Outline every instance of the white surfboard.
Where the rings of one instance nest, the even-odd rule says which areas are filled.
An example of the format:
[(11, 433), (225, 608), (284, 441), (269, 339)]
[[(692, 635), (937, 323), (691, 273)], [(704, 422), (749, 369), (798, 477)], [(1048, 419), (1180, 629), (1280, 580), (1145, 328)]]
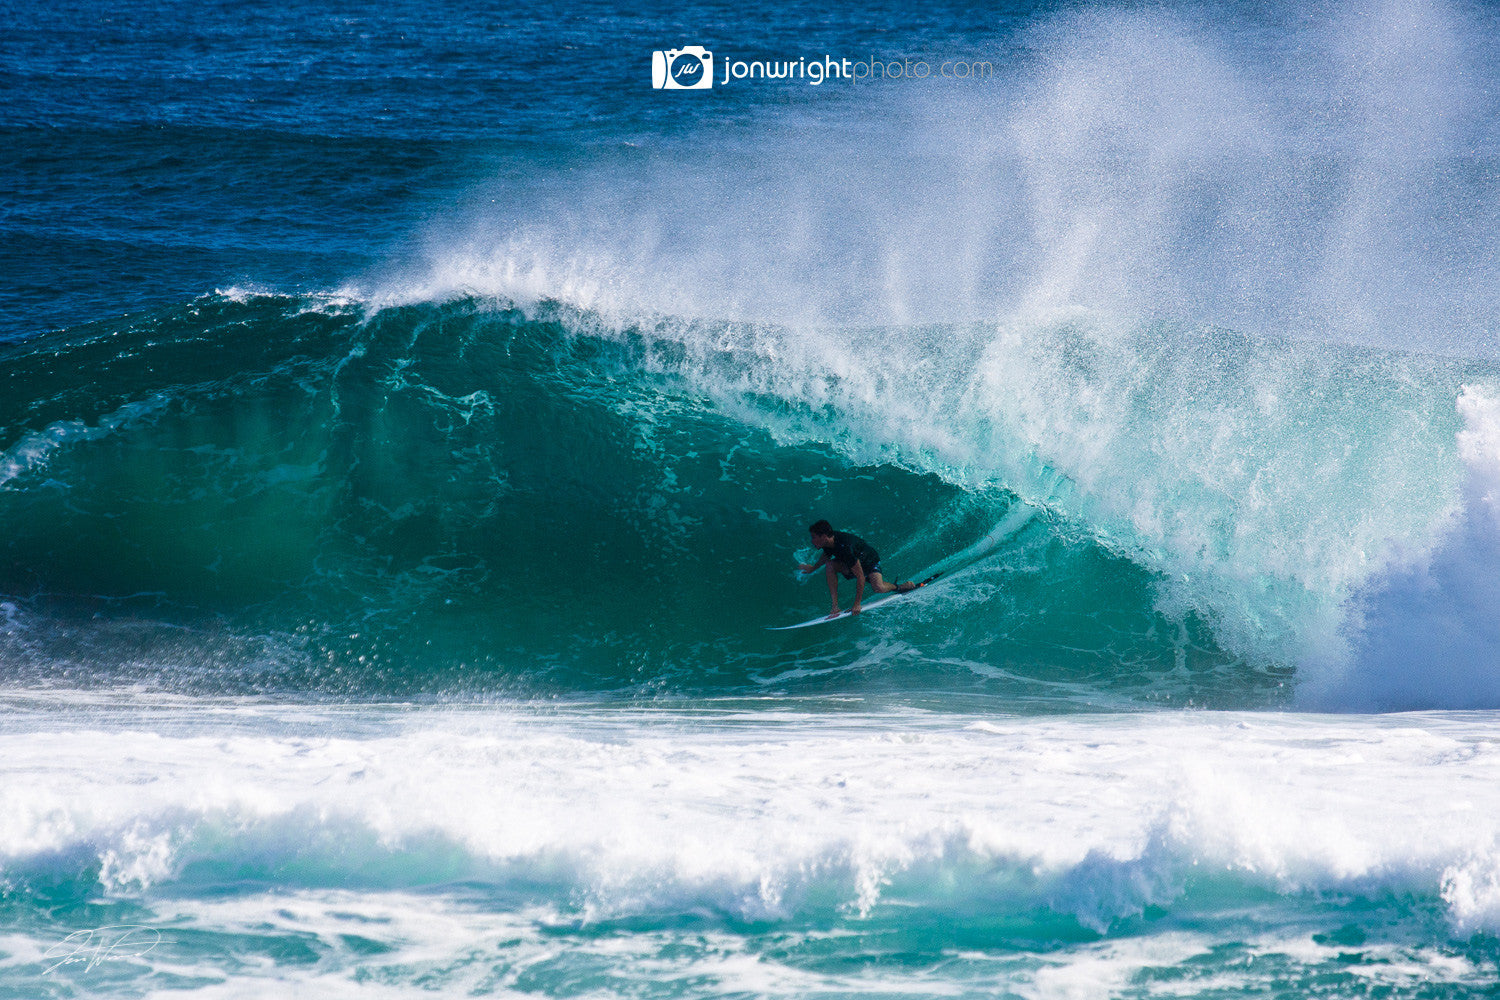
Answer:
[[(895, 601), (918, 591), (943, 574), (937, 573), (922, 581), (917, 587), (905, 592), (880, 595), (863, 603), (861, 615), (885, 608)], [(854, 616), (854, 611), (846, 609), (835, 616), (822, 616), (788, 626), (766, 626), (766, 630), (781, 631), (803, 628), (841, 620)]]

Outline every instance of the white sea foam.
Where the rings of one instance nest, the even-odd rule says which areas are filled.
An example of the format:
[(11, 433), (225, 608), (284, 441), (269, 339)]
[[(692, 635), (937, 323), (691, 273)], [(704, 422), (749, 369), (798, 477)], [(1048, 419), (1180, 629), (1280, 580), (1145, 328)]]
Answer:
[(1189, 872), (1212, 872), (1281, 894), (1413, 892), (1444, 900), (1456, 927), (1497, 930), (1500, 757), (1491, 724), (1432, 716), (1341, 720), (1227, 715), (1008, 721), (917, 716), (822, 720), (806, 717), (748, 728), (662, 714), (617, 722), (598, 716), (540, 716), (493, 711), (392, 713), (380, 734), (343, 735), (338, 711), (291, 735), (270, 710), (212, 724), (171, 715), (167, 726), (111, 724), (95, 710), (89, 725), (1, 736), (0, 855), (13, 875), (81, 851), (97, 858), (100, 882), (112, 892), (146, 892), (219, 870), (298, 870), (306, 877), (418, 886), (457, 877), (504, 885), (517, 878), (538, 879), (583, 902), (590, 919), (707, 907), (750, 920), (785, 920), (827, 898), (848, 914), (871, 915), (892, 899), (931, 903), (931, 886), (955, 875), (997, 907), (1045, 905), (1102, 931), (1150, 906), (1172, 907)]
[[(1500, 929), (1500, 724), (1490, 715), (1339, 716), (1181, 714), (1014, 719), (907, 712), (860, 714), (722, 708), (610, 710), (550, 706), (457, 709), (280, 707), (246, 702), (125, 707), (96, 696), (84, 706), (31, 693), (9, 705), (0, 746), (0, 862), (11, 893), (66, 872), (95, 871), (103, 899), (136, 899), (164, 935), (214, 932), (138, 959), (158, 974), (199, 979), (205, 996), (251, 996), (272, 977), (306, 996), (345, 997), (373, 976), (394, 997), (420, 987), (521, 993), (549, 974), (571, 982), (579, 969), (608, 968), (611, 975), (780, 997), (832, 992), (943, 996), (980, 982), (1037, 1000), (1103, 995), (1132, 982), (1146, 969), (1185, 969), (1184, 990), (1252, 984), (1265, 971), (1212, 957), (1222, 938), (1196, 930), (1227, 906), (1246, 954), (1294, 968), (1338, 967), (1339, 946), (1312, 941), (1328, 899), (1417, 899), (1444, 913), (1454, 937)], [(941, 975), (925, 968), (838, 972), (767, 953), (748, 933), (712, 922), (680, 935), (673, 921), (710, 915), (796, 933), (815, 954), (820, 924), (834, 919), (840, 936), (910, 923), (1018, 919), (1041, 908), (1107, 936), (1069, 949), (947, 951)], [(1362, 943), (1367, 975), (1382, 983), (1483, 981), (1485, 973), (1431, 941), (1396, 938)], [(24, 978), (55, 942), (15, 932), (5, 939), (0, 979)], [(1188, 907), (1187, 925), (1128, 924), (1149, 908), (1167, 913)], [(279, 941), (299, 941), (312, 957), (283, 965), (271, 957)], [(195, 942), (238, 941), (232, 964)], [(587, 932), (617, 920), (646, 923), (624, 935)]]

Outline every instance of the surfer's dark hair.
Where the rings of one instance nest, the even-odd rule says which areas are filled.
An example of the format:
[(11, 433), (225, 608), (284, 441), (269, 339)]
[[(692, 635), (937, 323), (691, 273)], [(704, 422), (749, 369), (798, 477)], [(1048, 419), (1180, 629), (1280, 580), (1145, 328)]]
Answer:
[(834, 531), (830, 523), (826, 520), (819, 520), (811, 525), (809, 529), (810, 534), (814, 534), (822, 536), (829, 536), (833, 535)]

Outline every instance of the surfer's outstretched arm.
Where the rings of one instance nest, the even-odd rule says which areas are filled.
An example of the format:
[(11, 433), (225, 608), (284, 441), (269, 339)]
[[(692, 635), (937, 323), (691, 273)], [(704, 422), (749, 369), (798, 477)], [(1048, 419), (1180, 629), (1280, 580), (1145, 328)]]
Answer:
[(826, 551), (815, 564), (798, 564), (799, 571), (803, 573), (812, 573), (818, 568), (822, 566), (828, 561), (829, 557)]

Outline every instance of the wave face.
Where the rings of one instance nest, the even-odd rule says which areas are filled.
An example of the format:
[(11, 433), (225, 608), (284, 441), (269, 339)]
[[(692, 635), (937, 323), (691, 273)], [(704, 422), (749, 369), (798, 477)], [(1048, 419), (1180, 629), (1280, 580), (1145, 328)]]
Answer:
[[(631, 320), (557, 303), (477, 299), (381, 306), (344, 299), (237, 293), (7, 347), (19, 392), (5, 400), (0, 510), (9, 526), (1, 591), (11, 594), (8, 669), (19, 676), (66, 673), (224, 692), (279, 690), (372, 696), (446, 692), (689, 691), (860, 684), (960, 690), (1087, 708), (1146, 700), (1236, 706), (1286, 702), (1293, 671), (1328, 699), (1370, 659), (1362, 650), (1370, 602), (1398, 606), (1402, 576), (1430, 563), (1490, 494), (1481, 489), (1493, 423), (1485, 363), (1283, 341), (1155, 322), (1126, 326), (1079, 311), (1027, 329), (983, 323), (831, 329), (654, 316)], [(767, 634), (827, 606), (821, 580), (799, 589), (794, 568), (810, 522), (823, 515), (871, 537), (898, 578), (948, 568), (943, 585), (859, 627)], [(1433, 700), (1472, 696), (1461, 675)]]
[[(968, 480), (943, 463), (920, 460), (918, 443), (883, 437), (858, 399), (872, 387), (860, 377), (810, 371), (781, 353), (796, 343), (787, 330), (671, 321), (620, 328), (555, 303), (526, 310), (480, 300), (381, 309), (287, 297), (216, 295), (127, 324), (12, 349), (11, 366), (35, 392), (10, 401), (0, 497), (9, 525), (4, 592), (25, 596), (12, 606), (12, 670), (51, 672), (74, 660), (119, 679), (165, 659), (177, 669), (149, 672), (168, 685), (377, 694), (465, 689), (530, 692), (625, 688), (687, 690), (781, 683), (791, 664), (842, 663), (858, 648), (892, 684), (985, 685), (1000, 664), (1026, 663), (1018, 688), (1108, 676), (1119, 661), (1140, 663), (1137, 672), (1102, 685), (1141, 686), (1192, 661), (1210, 674), (1231, 662), (1196, 620), (1171, 621), (1153, 607), (1149, 572), (1048, 514), (1017, 518), (1021, 496), (990, 475)], [(1008, 517), (1020, 527), (950, 597), (887, 616), (901, 628), (770, 636), (762, 627), (798, 619), (827, 606), (820, 584), (799, 590), (792, 571), (809, 522), (826, 512), (882, 541), (888, 570), (904, 576), (972, 544)], [(888, 639), (915, 627), (939, 646), (945, 665)], [(1010, 615), (1002, 632), (982, 620), (1055, 591), (1041, 608)]]
[[(24, 53), (37, 86), (0, 118), (28, 202), (4, 223), (14, 237), (62, 240), (15, 264), (24, 311), (2, 329), (8, 380), (0, 408), (6, 670), (18, 677), (338, 695), (698, 691), (869, 684), (995, 693), (1024, 704), (1302, 705), (1340, 709), (1497, 706), (1487, 564), (1494, 545), (1497, 270), (1490, 243), (1499, 212), (1492, 15), (1467, 4), (1419, 3), (1346, 10), (1030, 9), (991, 22), (885, 13), (915, 54), (994, 59), (984, 80), (864, 88), (719, 87), (696, 104), (649, 102), (590, 82), (590, 66), (628, 67), (676, 23), (604, 19), (622, 32), (547, 74), (546, 46), (514, 24), (424, 34), (426, 8), (392, 6), (382, 24), (405, 37), (411, 116), (381, 129), (358, 22), (317, 19), (257, 43), (220, 11), (197, 29), (235, 44), (173, 71), (173, 93), (202, 92), (140, 123), (152, 100), (124, 69), (176, 38), (135, 20), (108, 27), (98, 112), (83, 109), (32, 25)], [(945, 587), (855, 631), (763, 636), (822, 607), (821, 584), (791, 585), (805, 524), (823, 515), (871, 538), (901, 576), (947, 567)], [(455, 106), (440, 65), (475, 74), (498, 37), (517, 42), (501, 135), (471, 93)], [(796, 48), (811, 13), (791, 3), (747, 35)], [(864, 24), (835, 18), (819, 41), (850, 55), (875, 42)], [(204, 269), (255, 290), (185, 297)], [(727, 21), (720, 49), (755, 56)], [(261, 43), (282, 47), (264, 61), (235, 54)], [(282, 109), (245, 126), (248, 105)]]

